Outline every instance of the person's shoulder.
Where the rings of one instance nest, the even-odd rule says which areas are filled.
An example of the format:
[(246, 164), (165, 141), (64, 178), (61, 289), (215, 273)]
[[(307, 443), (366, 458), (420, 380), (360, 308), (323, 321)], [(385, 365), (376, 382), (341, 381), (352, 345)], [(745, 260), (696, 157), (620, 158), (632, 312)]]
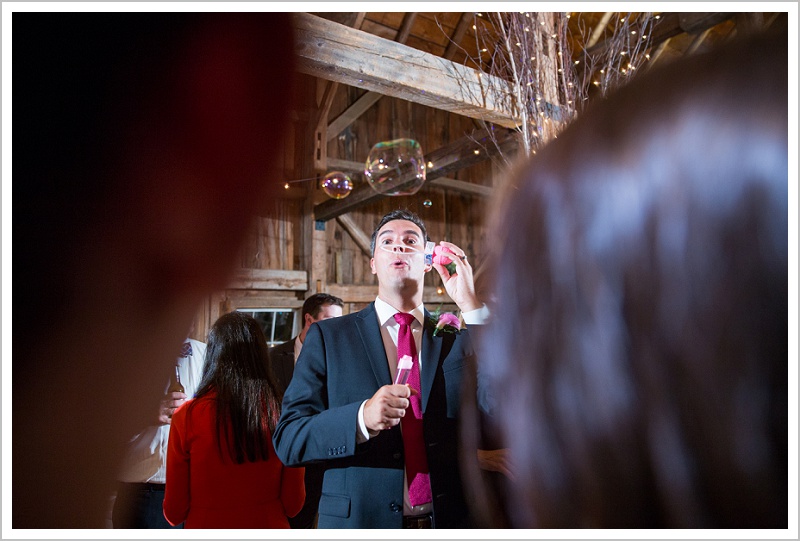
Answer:
[(292, 338), (292, 339), (275, 345), (269, 348), (269, 354), (283, 354), (291, 352), (293, 354), (294, 350), (294, 346), (296, 338)]
[(337, 317), (325, 319), (315, 323), (322, 329), (336, 328), (336, 329), (353, 325), (356, 319), (364, 318), (366, 314), (373, 313), (374, 315), (374, 308), (372, 303), (365, 308), (359, 311)]

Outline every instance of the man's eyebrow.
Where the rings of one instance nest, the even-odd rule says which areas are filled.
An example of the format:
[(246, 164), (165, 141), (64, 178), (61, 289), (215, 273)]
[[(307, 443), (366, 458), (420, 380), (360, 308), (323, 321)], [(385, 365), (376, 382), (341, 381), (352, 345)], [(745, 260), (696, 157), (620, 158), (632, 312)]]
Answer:
[[(413, 235), (421, 238), (421, 233), (414, 230), (407, 230), (402, 232), (401, 231), (401, 235)], [(379, 237), (387, 234), (391, 234), (395, 233), (391, 230), (384, 230), (378, 234)]]

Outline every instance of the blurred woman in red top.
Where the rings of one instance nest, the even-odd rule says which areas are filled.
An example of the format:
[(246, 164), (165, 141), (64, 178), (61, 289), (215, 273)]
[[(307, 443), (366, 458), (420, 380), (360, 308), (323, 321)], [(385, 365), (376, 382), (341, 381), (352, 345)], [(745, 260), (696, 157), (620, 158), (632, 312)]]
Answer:
[(305, 498), (302, 468), (285, 468), (274, 452), (270, 438), (280, 413), (280, 398), (268, 370), (268, 350), (263, 331), (253, 318), (237, 311), (219, 317), (209, 332), (205, 366), (201, 383), (195, 397), (176, 410), (172, 419), (168, 449), (165, 497), (163, 506), (165, 518), (173, 525), (185, 522), (185, 528), (289, 528), (287, 518), (300, 512)]

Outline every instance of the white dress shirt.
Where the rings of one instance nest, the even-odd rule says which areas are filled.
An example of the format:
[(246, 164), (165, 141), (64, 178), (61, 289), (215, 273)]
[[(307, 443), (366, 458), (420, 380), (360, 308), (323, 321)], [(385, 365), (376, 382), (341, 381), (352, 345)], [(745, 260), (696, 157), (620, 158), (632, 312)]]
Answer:
[[(166, 477), (166, 459), (170, 424), (148, 426), (129, 441), (118, 478), (119, 481), (131, 483), (165, 483)], [(182, 384), (188, 397), (193, 397), (200, 382), (206, 354), (206, 344), (192, 339), (186, 339), (192, 348), (192, 354), (188, 357), (176, 359)], [(163, 386), (165, 395), (170, 383), (170, 379), (168, 376)], [(164, 374), (169, 375), (171, 371), (171, 367), (165, 367)], [(153, 406), (154, 418), (157, 413), (156, 405)]]
[[(399, 311), (378, 297), (375, 301), (375, 308), (387, 357), (387, 361), (393, 382), (396, 376), (397, 364), (397, 340), (399, 329), (399, 325), (393, 316)], [(414, 339), (421, 374), (423, 360), (422, 343), (421, 339), (425, 314), (424, 305), (420, 304), (410, 312), (416, 318), (411, 324), (412, 335)], [(417, 506), (411, 506), (408, 497), (408, 483), (404, 474), (404, 516), (427, 514), (432, 510), (432, 504), (428, 503)], [(488, 318), (488, 308), (485, 306), (469, 312), (462, 312), (462, 317), (466, 324), (483, 324)], [(370, 435), (364, 420), (364, 410), (366, 400), (361, 405), (358, 412), (358, 425), (357, 442), (362, 443), (378, 434)]]

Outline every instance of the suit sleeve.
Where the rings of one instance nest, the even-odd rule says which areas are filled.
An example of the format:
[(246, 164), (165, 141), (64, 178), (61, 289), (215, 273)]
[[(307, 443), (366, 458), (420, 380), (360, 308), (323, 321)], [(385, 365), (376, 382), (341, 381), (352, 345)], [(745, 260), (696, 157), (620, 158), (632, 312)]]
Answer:
[(304, 481), (305, 468), (295, 468), (283, 467), (281, 474), (281, 492), (280, 496), (283, 507), (287, 517), (293, 517), (299, 513), (303, 506), (306, 497)]
[[(320, 326), (315, 324), (308, 331), (290, 383), (284, 396), (281, 416), (273, 436), (274, 447), (282, 462), (288, 466), (299, 466), (317, 461), (341, 458), (354, 455), (356, 447), (357, 415), (361, 400), (349, 402), (331, 402), (329, 395), (331, 375), (328, 368), (330, 364), (347, 365), (347, 351), (337, 351), (338, 344), (326, 345), (326, 338), (320, 330)], [(337, 381), (342, 377), (341, 369), (337, 374)]]
[(188, 515), (189, 505), (189, 453), (186, 447), (186, 406), (189, 402), (188, 400), (174, 413), (170, 427), (170, 434), (167, 455), (167, 473), (163, 510), (166, 520), (173, 526), (183, 523)]

